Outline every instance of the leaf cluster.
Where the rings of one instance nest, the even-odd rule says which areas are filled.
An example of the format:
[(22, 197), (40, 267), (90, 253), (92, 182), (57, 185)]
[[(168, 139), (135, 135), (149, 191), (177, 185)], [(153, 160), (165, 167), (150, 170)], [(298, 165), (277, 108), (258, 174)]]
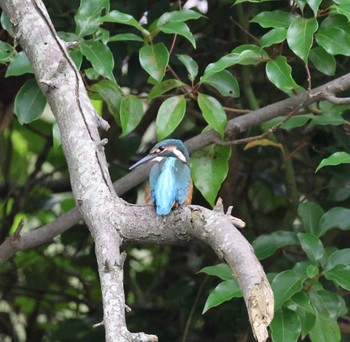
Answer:
[[(191, 154), (191, 171), (196, 190), (193, 203), (213, 206), (219, 194), (227, 205), (234, 204), (234, 215), (242, 218), (247, 224), (244, 234), (252, 243), (269, 276), (275, 294), (276, 312), (271, 328), (272, 341), (296, 341), (304, 337), (314, 341), (339, 341), (347, 337), (340, 329), (347, 321), (349, 306), (350, 269), (349, 232), (350, 227), (349, 202), (350, 197), (349, 166), (349, 105), (323, 101), (306, 107), (301, 104), (299, 110), (288, 117), (277, 117), (230, 138), (241, 139), (264, 136), (241, 145), (226, 141), (225, 130), (229, 120), (298, 93), (342, 75), (349, 70), (350, 7), (345, 0), (324, 1), (273, 1), (243, 0), (210, 2), (208, 11), (201, 13), (198, 8), (179, 8), (177, 2), (159, 1), (155, 4), (141, 1), (86, 0), (59, 4), (55, 1), (47, 1), (48, 10), (61, 39), (82, 76), (96, 112), (110, 123), (106, 152), (112, 178), (117, 179), (126, 174), (129, 167), (158, 140), (175, 137), (185, 140), (212, 128), (217, 134), (217, 143)], [(9, 21), (2, 12), (1, 27), (8, 37), (0, 42), (1, 81), (10, 93), (10, 101), (0, 97), (4, 112), (12, 102), (17, 118), (4, 115), (0, 117), (0, 179), (1, 239), (14, 233), (21, 219), (25, 220), (26, 229), (47, 224), (74, 206), (57, 125), (49, 112), (45, 99), (33, 76), (33, 69), (25, 53), (18, 45)], [(216, 257), (196, 243), (188, 247), (128, 246), (125, 281), (128, 304), (135, 310), (127, 316), (131, 326), (137, 330), (154, 331), (163, 340), (172, 341), (179, 337), (179, 332), (200, 340), (233, 340), (250, 331), (241, 299), (230, 300), (241, 296), (237, 283), (226, 265), (208, 266), (216, 263)], [(7, 308), (3, 320), (11, 326), (21, 314), (26, 322), (11, 331), (13, 335), (39, 341), (42, 336), (51, 341), (102, 339), (100, 332), (90, 328), (92, 324), (101, 321), (101, 305), (91, 239), (80, 224), (52, 243), (34, 251), (22, 252), (1, 271), (1, 283)], [(123, 196), (129, 202), (137, 201), (137, 191), (131, 191)], [(194, 275), (200, 269), (209, 276)], [(218, 285), (212, 276), (222, 279)]]

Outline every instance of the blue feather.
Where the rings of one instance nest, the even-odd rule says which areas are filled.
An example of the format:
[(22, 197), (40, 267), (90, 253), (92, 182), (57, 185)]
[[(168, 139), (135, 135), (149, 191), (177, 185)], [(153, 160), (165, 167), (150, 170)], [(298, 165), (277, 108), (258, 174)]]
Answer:
[(150, 187), (152, 203), (156, 205), (156, 211), (158, 215), (165, 215), (169, 214), (175, 202), (177, 202), (181, 205), (185, 201), (190, 183), (190, 170), (188, 166), (176, 158), (170, 157), (165, 159), (153, 166), (150, 172)]

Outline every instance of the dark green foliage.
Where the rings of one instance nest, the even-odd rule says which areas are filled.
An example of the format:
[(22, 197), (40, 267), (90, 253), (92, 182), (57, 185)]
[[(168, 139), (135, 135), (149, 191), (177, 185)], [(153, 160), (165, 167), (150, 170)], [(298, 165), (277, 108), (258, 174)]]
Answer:
[[(289, 1), (250, 0), (210, 1), (208, 11), (202, 14), (196, 9), (180, 10), (178, 2), (160, 1), (118, 1), (110, 0), (59, 1), (47, 0), (45, 4), (61, 39), (70, 42), (69, 53), (80, 70), (97, 111), (110, 123), (111, 129), (102, 135), (110, 140), (105, 149), (113, 181), (121, 178), (138, 158), (142, 138), (142, 152), (154, 145), (155, 140), (170, 136), (186, 140), (212, 127), (222, 138), (228, 120), (294, 95), (343, 75), (349, 70), (350, 41), (349, 6), (345, 0), (321, 1), (297, 0), (292, 8)], [(218, 195), (222, 197), (226, 207), (234, 205), (233, 214), (247, 222), (243, 233), (252, 244), (267, 273), (275, 293), (276, 311), (271, 327), (271, 339), (277, 342), (297, 341), (305, 337), (314, 342), (349, 341), (350, 242), (350, 180), (349, 105), (339, 105), (323, 101), (302, 109), (284, 122), (281, 116), (236, 135), (236, 139), (260, 135), (271, 128), (273, 132), (246, 145), (210, 146), (192, 154), (191, 172), (196, 188), (193, 203), (213, 206)], [(235, 341), (252, 338), (245, 307), (240, 292), (229, 268), (218, 261), (214, 253), (200, 243), (193, 242), (188, 246), (126, 246), (125, 285), (127, 303), (133, 310), (126, 316), (130, 331), (143, 331), (158, 335), (161, 341)], [(43, 110), (46, 102), (32, 75), (33, 71), (25, 54), (13, 39), (8, 19), (2, 13), (0, 37), (0, 241), (14, 233), (22, 218), (25, 231), (51, 222), (75, 205), (71, 193), (68, 172), (53, 117)], [(18, 253), (15, 257), (1, 265), (0, 282), (2, 297), (0, 312), (0, 340), (10, 336), (13, 340), (44, 341), (104, 341), (103, 328), (91, 328), (102, 320), (102, 305), (93, 242), (85, 226), (81, 224), (73, 227), (49, 244)], [(123, 195), (124, 200), (135, 202), (138, 194), (133, 190)], [(13, 103), (18, 118), (11, 116)], [(349, 96), (348, 90), (341, 96)]]

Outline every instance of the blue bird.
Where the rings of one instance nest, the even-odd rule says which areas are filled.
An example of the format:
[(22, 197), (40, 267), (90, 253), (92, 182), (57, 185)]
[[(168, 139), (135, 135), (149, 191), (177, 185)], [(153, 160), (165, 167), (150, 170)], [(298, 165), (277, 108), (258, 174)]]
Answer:
[(158, 143), (153, 147), (148, 155), (130, 167), (131, 170), (150, 161), (157, 162), (151, 167), (149, 178), (149, 191), (146, 186), (146, 201), (149, 196), (150, 202), (155, 206), (157, 215), (168, 215), (172, 208), (185, 204), (190, 204), (192, 199), (193, 187), (190, 173), (189, 162), (189, 153), (182, 141), (174, 139), (168, 139)]

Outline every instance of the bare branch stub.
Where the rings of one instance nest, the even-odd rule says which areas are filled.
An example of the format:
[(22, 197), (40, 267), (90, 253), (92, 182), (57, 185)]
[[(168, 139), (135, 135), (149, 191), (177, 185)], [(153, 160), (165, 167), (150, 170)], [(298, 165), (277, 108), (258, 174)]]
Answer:
[(338, 97), (333, 94), (329, 92), (325, 92), (324, 98), (328, 101), (334, 104), (342, 105), (343, 104), (350, 104), (350, 97), (346, 97), (344, 98)]

